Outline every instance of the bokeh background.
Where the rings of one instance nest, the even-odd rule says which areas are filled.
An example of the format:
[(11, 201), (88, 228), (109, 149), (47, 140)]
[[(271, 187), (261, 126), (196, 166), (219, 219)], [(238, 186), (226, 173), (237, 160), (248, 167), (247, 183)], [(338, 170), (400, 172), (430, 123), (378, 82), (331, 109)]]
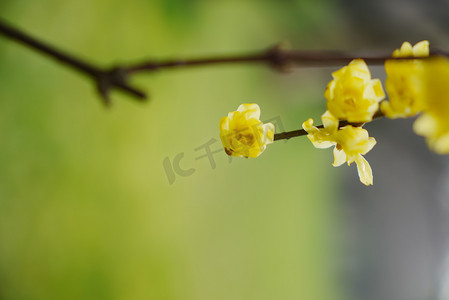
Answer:
[[(317, 120), (325, 108), (323, 93), (333, 68), (305, 68), (283, 75), (263, 66), (239, 65), (164, 71), (136, 76), (133, 81), (152, 95), (146, 105), (114, 92), (112, 109), (103, 108), (91, 82), (68, 69), (4, 38), (0, 40), (0, 299), (160, 299), (164, 300), (275, 299), (448, 299), (449, 272), (445, 266), (448, 236), (447, 212), (449, 160), (429, 153), (422, 138), (414, 136), (410, 121), (376, 121), (367, 127), (379, 143), (367, 157), (373, 167), (375, 187), (364, 187), (358, 180), (355, 166), (331, 168), (332, 152), (316, 150), (305, 137), (273, 144), (259, 159), (228, 159), (219, 143), (218, 120), (243, 103), (257, 102), (262, 109), (262, 120), (274, 119), (286, 130), (296, 130), (309, 116)], [(351, 51), (394, 50), (405, 40), (415, 42), (428, 38), (434, 46), (449, 50), (446, 1), (297, 1), (67, 0), (0, 0), (0, 17), (32, 34), (84, 58), (106, 66), (152, 58), (176, 58), (239, 53), (266, 48), (284, 40), (299, 49), (331, 49)], [(172, 165), (176, 157), (182, 157), (179, 168), (192, 170), (188, 176)], [(213, 164), (204, 154), (206, 144), (213, 152)], [(372, 73), (383, 78), (383, 70), (377, 66)]]

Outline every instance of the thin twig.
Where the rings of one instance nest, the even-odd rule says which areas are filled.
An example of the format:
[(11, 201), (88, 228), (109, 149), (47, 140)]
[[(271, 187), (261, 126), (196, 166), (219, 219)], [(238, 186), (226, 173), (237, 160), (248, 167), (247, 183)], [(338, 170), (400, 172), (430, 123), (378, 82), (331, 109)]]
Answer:
[[(143, 72), (152, 72), (164, 69), (175, 69), (188, 67), (224, 64), (247, 63), (264, 63), (278, 70), (285, 71), (292, 67), (308, 67), (339, 66), (349, 63), (351, 60), (359, 58), (364, 60), (367, 64), (376, 65), (383, 65), (386, 60), (410, 60), (410, 58), (392, 58), (390, 54), (386, 55), (373, 55), (369, 56), (351, 55), (346, 53), (334, 51), (315, 51), (293, 50), (286, 50), (279, 46), (276, 46), (265, 51), (249, 54), (230, 56), (219, 56), (204, 58), (164, 60), (147, 60), (143, 62), (128, 66), (123, 67), (124, 73), (133, 74)], [(441, 51), (435, 51), (431, 55), (448, 55), (448, 53)], [(421, 57), (413, 59), (426, 59), (425, 57)]]
[(0, 34), (35, 50), (56, 60), (89, 77), (94, 80), (99, 92), (103, 98), (105, 104), (109, 104), (109, 93), (112, 87), (128, 93), (139, 99), (145, 99), (146, 97), (145, 93), (129, 85), (126, 73), (122, 72), (120, 68), (114, 68), (109, 70), (98, 67), (81, 59), (66, 53), (55, 47), (41, 41), (11, 26), (0, 20)]
[[(175, 69), (183, 67), (202, 66), (208, 66), (222, 64), (249, 63), (266, 64), (278, 70), (284, 71), (293, 66), (301, 67), (304, 66), (337, 66), (346, 64), (354, 59), (360, 58), (364, 60), (369, 64), (380, 65), (386, 61), (391, 59), (406, 60), (411, 58), (393, 58), (389, 55), (366, 56), (352, 55), (345, 53), (333, 51), (316, 51), (286, 50), (279, 46), (274, 47), (267, 50), (248, 54), (231, 56), (221, 56), (205, 58), (183, 59), (168, 60), (164, 61), (149, 60), (133, 65), (118, 65), (110, 69), (101, 68), (84, 60), (69, 54), (53, 46), (39, 40), (11, 26), (0, 20), (0, 34), (52, 58), (69, 67), (91, 78), (95, 83), (99, 92), (103, 99), (105, 104), (110, 104), (109, 95), (111, 89), (117, 89), (127, 93), (136, 98), (142, 100), (146, 99), (147, 95), (145, 93), (129, 84), (129, 79), (131, 75), (143, 72), (153, 72), (157, 70), (168, 69)], [(436, 51), (432, 54), (439, 55), (449, 56), (449, 53), (442, 51)]]

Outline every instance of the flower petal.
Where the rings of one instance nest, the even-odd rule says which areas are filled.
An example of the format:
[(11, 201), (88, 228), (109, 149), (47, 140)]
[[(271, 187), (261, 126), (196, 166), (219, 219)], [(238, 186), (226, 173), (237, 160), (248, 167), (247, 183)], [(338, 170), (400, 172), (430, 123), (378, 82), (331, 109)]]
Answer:
[(449, 154), (449, 133), (447, 134), (445, 134), (439, 137), (435, 142), (432, 149), (437, 153), (440, 154)]
[(399, 57), (412, 57), (413, 55), (413, 49), (412, 45), (408, 42), (403, 42), (400, 49), (397, 49), (394, 51), (392, 56), (396, 58)]
[(376, 144), (377, 142), (374, 137), (369, 137), (368, 139), (363, 146), (363, 151), (359, 152), (363, 155), (364, 155), (370, 151)]
[(274, 142), (274, 138), (275, 126), (271, 123), (266, 123), (265, 125), (264, 123), (262, 127), (263, 131), (262, 135), (263, 133), (264, 140), (266, 144), (270, 144)]
[(358, 155), (358, 156), (355, 160), (357, 167), (359, 177), (361, 182), (366, 185), (372, 185), (373, 183), (373, 177), (372, 170), (368, 162), (362, 155)]
[(425, 57), (429, 56), (430, 53), (429, 48), (429, 41), (425, 40), (420, 42), (419, 42), (413, 46), (413, 53), (414, 57)]
[(336, 167), (340, 166), (346, 162), (347, 158), (347, 157), (344, 151), (342, 150), (338, 150), (336, 146), (333, 151), (334, 157), (334, 161), (333, 166)]
[(227, 117), (222, 117), (220, 120), (219, 125), (220, 131), (225, 131), (229, 130), (229, 118)]
[(310, 118), (309, 119), (304, 122), (303, 121), (302, 127), (307, 133), (312, 134), (313, 134), (319, 131), (317, 127), (313, 126), (314, 121), (312, 120), (314, 119)]
[(385, 93), (384, 93), (381, 81), (378, 79), (372, 79), (371, 82), (374, 93), (374, 97), (373, 97), (376, 101), (380, 101), (385, 98)]
[(339, 124), (339, 120), (334, 116), (327, 110), (322, 116), (321, 119), (324, 126), (329, 132), (333, 132), (337, 131)]
[(237, 111), (238, 111), (244, 114), (246, 118), (253, 118), (259, 120), (261, 112), (260, 113), (260, 108), (257, 104), (253, 103), (251, 104), (243, 104), (238, 107)]
[(309, 140), (310, 140), (315, 148), (320, 149), (325, 149), (333, 146), (337, 144), (336, 143), (332, 141), (320, 140), (314, 138), (313, 136), (309, 135), (308, 136)]

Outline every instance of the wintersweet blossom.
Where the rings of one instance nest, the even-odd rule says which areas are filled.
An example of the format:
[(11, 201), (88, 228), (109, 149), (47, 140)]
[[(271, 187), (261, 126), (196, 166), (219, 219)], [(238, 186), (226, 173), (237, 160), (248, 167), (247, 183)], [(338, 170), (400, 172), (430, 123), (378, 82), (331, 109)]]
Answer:
[(275, 129), (273, 123), (268, 123), (264, 124), (259, 120), (260, 116), (260, 107), (256, 104), (243, 104), (238, 107), (237, 111), (230, 112), (227, 117), (221, 118), (219, 123), (220, 135), (225, 151), (228, 155), (238, 157), (257, 157), (266, 149), (266, 145), (272, 143), (274, 139), (274, 133)]
[(333, 80), (328, 84), (325, 92), (325, 96), (327, 100), (327, 107), (331, 114), (339, 119), (351, 122), (366, 122), (371, 121), (373, 116), (379, 108), (379, 103), (385, 96), (380, 79), (371, 79), (371, 75), (367, 65), (362, 59), (354, 59), (346, 66), (337, 71), (332, 73)]
[[(384, 63), (387, 76), (385, 84), (389, 99), (381, 104), (381, 110), (388, 118), (403, 118), (413, 116), (422, 111), (425, 107), (424, 87), (423, 74), (426, 62), (419, 60), (388, 60)], [(404, 57), (425, 57), (429, 56), (429, 41), (422, 41), (413, 46), (409, 42), (404, 42), (400, 49), (396, 49), (393, 54), (393, 58)]]
[(373, 180), (372, 169), (367, 161), (363, 156), (373, 148), (376, 143), (374, 138), (368, 136), (367, 130), (349, 125), (339, 128), (339, 120), (327, 110), (321, 117), (324, 128), (320, 128), (313, 126), (313, 119), (309, 119), (303, 123), (302, 127), (308, 134), (308, 138), (316, 148), (328, 148), (334, 145), (334, 161), (333, 166), (337, 167), (347, 162), (349, 166), (352, 162), (356, 162), (359, 177), (361, 182), (366, 185), (373, 185)]
[(427, 143), (431, 149), (440, 154), (449, 154), (449, 60), (445, 57), (437, 57), (427, 60), (423, 79), (425, 91), (426, 109), (418, 119), (414, 122), (414, 129), (417, 134), (425, 136)]

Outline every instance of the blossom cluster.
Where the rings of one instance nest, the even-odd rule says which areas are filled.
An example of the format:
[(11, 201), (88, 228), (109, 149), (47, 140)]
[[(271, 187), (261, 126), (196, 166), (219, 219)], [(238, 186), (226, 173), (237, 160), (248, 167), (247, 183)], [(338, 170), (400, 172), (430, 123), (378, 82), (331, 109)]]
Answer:
[[(387, 75), (386, 86), (390, 100), (381, 105), (382, 112), (389, 118), (393, 119), (398, 118), (410, 117), (420, 114), (413, 126), (415, 133), (426, 137), (426, 141), (430, 149), (440, 154), (449, 154), (449, 102), (445, 98), (449, 93), (449, 61), (446, 57), (440, 56), (434, 56), (423, 60), (390, 60), (385, 63), (385, 67)], [(405, 42), (400, 49), (394, 52), (392, 56), (405, 58), (410, 57), (429, 57), (429, 45), (428, 41), (423, 41), (412, 47), (409, 43)]]
[[(401, 47), (393, 52), (392, 58), (385, 61), (386, 80), (385, 85), (386, 94), (380, 80), (371, 78), (371, 73), (364, 59), (354, 59), (347, 65), (332, 73), (332, 79), (326, 87), (324, 95), (327, 101), (326, 105), (327, 109), (321, 117), (322, 126), (315, 126), (312, 118), (302, 123), (303, 129), (315, 148), (326, 148), (333, 147), (334, 159), (333, 166), (339, 166), (346, 162), (350, 164), (355, 161), (360, 181), (366, 185), (373, 185), (373, 177), (371, 167), (364, 157), (377, 143), (362, 126), (375, 118), (384, 117), (393, 119), (413, 117), (419, 115), (413, 126), (416, 133), (425, 137), (430, 148), (440, 154), (449, 154), (449, 102), (444, 97), (449, 94), (449, 59), (441, 56), (430, 56), (429, 41), (422, 41), (413, 46), (405, 41)], [(274, 127), (271, 123), (264, 124), (259, 120), (260, 110), (257, 104), (242, 104), (238, 109), (220, 120), (221, 139), (227, 155), (246, 157), (257, 157), (264, 151), (267, 145), (275, 140)]]

